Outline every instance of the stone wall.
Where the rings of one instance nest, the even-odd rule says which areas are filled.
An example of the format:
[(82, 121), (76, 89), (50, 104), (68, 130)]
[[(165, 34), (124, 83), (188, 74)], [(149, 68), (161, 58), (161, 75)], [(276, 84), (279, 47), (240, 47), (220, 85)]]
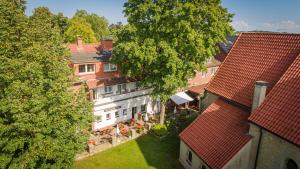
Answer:
[(256, 169), (287, 169), (286, 164), (288, 159), (292, 159), (293, 161), (297, 163), (298, 167), (300, 167), (300, 148), (297, 146), (269, 132), (262, 129), (262, 134), (261, 143), (259, 147), (259, 151)]
[[(181, 140), (180, 147), (180, 154), (179, 159), (180, 163), (184, 166), (185, 169), (201, 169), (201, 166), (203, 165), (207, 168), (205, 169), (209, 169), (208, 165), (207, 167), (206, 165), (191, 149), (182, 141)], [(188, 151), (191, 151), (192, 153), (192, 162), (190, 164), (187, 162), (188, 156)]]
[(248, 166), (249, 152), (251, 146), (251, 142), (249, 141), (233, 158), (222, 168), (225, 169), (247, 169)]
[(200, 108), (200, 112), (204, 111), (206, 108), (216, 100), (220, 97), (219, 96), (214, 94), (207, 91), (205, 91), (203, 98), (201, 98)]

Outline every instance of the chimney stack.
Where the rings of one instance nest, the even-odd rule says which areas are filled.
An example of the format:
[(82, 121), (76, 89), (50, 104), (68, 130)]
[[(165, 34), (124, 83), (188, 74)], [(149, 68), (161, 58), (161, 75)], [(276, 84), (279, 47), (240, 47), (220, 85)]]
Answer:
[(78, 49), (82, 49), (83, 47), (83, 42), (81, 37), (79, 35), (77, 38), (76, 44), (77, 42), (77, 47)]
[(253, 112), (257, 107), (259, 107), (264, 100), (265, 98), (268, 85), (268, 82), (264, 81), (256, 81), (255, 84), (254, 94), (253, 96), (252, 107), (251, 111)]
[(104, 51), (111, 51), (113, 47), (113, 40), (110, 38), (103, 38), (105, 39), (101, 39), (101, 49)]

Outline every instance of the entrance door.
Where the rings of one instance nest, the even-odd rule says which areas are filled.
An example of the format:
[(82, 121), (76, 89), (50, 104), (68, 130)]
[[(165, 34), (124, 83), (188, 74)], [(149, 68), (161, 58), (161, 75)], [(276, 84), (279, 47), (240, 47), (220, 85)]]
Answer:
[(135, 115), (137, 112), (137, 107), (132, 107), (132, 119), (134, 119)]

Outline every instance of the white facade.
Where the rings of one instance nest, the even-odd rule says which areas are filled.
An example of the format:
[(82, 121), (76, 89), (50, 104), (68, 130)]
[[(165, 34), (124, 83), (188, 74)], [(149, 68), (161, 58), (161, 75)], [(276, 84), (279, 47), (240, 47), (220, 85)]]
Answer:
[(100, 87), (94, 90), (94, 113), (95, 119), (93, 123), (93, 130), (98, 130), (105, 127), (117, 124), (118, 122), (127, 121), (133, 118), (137, 117), (138, 113), (144, 114), (147, 113), (151, 116), (153, 114), (159, 112), (159, 103), (151, 99), (149, 94), (151, 93), (152, 89), (148, 88), (137, 88), (135, 82), (130, 83), (113, 85), (109, 87)]

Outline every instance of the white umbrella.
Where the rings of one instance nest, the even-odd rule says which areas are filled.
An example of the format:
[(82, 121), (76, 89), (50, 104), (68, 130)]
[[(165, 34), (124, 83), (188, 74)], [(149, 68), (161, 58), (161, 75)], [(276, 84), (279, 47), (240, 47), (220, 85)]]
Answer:
[(176, 105), (173, 111), (174, 114), (178, 113), (177, 112)]
[(145, 122), (149, 121), (148, 113), (146, 113), (144, 118)]

